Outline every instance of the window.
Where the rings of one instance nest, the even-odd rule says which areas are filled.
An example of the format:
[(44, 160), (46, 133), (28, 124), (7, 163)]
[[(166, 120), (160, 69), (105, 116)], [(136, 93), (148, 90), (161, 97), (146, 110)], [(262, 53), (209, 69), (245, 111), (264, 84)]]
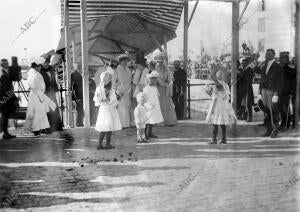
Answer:
[(266, 23), (266, 18), (261, 18), (259, 19), (258, 20), (258, 32), (265, 32), (266, 30), (266, 26), (265, 21)]
[(260, 12), (265, 11), (265, 0), (261, 0), (259, 3), (259, 10)]
[(264, 52), (265, 50), (265, 39), (259, 39), (258, 42), (258, 51), (260, 52)]

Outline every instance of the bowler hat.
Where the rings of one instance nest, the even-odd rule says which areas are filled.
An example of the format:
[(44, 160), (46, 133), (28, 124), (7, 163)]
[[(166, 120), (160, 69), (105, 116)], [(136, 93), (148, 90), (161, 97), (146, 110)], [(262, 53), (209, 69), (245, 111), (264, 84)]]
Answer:
[(141, 64), (139, 65), (146, 66), (147, 64), (147, 59), (143, 58), (137, 58), (135, 62), (137, 64)]

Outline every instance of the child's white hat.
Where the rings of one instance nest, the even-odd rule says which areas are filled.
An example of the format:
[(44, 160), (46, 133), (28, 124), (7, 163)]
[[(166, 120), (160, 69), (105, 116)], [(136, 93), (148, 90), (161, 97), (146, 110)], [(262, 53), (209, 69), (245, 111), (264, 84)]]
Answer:
[(143, 100), (147, 101), (147, 95), (143, 92), (139, 92), (136, 97), (138, 103), (139, 102), (142, 100)]
[(153, 71), (149, 74), (147, 74), (147, 78), (156, 78), (160, 75), (159, 74), (157, 71)]

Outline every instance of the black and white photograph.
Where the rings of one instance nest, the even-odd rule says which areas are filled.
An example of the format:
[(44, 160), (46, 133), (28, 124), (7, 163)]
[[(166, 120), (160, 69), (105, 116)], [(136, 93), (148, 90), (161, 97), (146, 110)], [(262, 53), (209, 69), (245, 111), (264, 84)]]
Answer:
[(300, 212), (300, 0), (0, 0), (0, 212), (220, 212)]

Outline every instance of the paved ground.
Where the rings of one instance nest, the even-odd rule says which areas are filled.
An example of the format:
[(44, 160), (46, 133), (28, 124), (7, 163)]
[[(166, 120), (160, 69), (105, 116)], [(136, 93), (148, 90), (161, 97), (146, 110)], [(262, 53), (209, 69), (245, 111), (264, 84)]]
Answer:
[(113, 134), (113, 142), (116, 146), (116, 150), (96, 151), (97, 133), (93, 130), (77, 129), (73, 131), (76, 138), (74, 143), (69, 146), (53, 135), (48, 137), (34, 138), (21, 132), (19, 136), (24, 137), (9, 141), (0, 141), (0, 202), (1, 206), (0, 211), (148, 211), (221, 211), (236, 212), (245, 211), (300, 211), (300, 169), (300, 133), (296, 130), (280, 134), (276, 139), (256, 137), (263, 133), (263, 129), (257, 126), (238, 125), (235, 135), (229, 131), (228, 145), (207, 145), (211, 135), (211, 127), (196, 121), (183, 121), (176, 127), (158, 127), (153, 130), (160, 137), (147, 144), (136, 144), (135, 139), (135, 130), (131, 128)]

